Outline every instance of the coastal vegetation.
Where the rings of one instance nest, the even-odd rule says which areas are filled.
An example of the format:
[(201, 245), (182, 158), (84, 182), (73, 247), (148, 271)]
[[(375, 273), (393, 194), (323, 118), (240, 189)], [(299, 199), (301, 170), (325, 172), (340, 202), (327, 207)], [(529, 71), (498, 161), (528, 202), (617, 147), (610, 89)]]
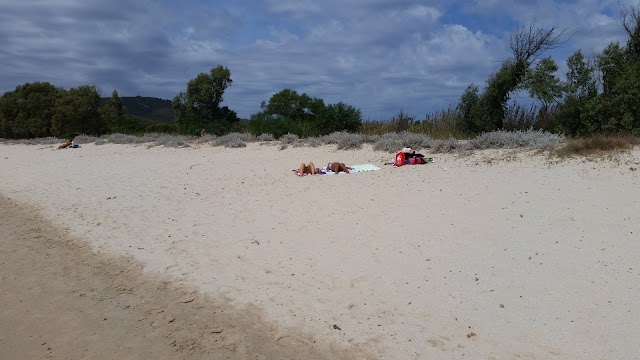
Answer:
[[(178, 94), (172, 101), (140, 97), (120, 98), (116, 90), (104, 99), (96, 86), (85, 85), (67, 90), (46, 82), (26, 83), (0, 96), (0, 139), (69, 138), (82, 133), (100, 143), (167, 143), (185, 145), (204, 128), (209, 137), (197, 141), (219, 146), (242, 147), (246, 142), (279, 140), (284, 146), (334, 144), (342, 149), (355, 148), (369, 142), (377, 149), (390, 151), (403, 146), (425, 147), (445, 151), (464, 148), (511, 147), (517, 144), (540, 148), (563, 139), (592, 137), (594, 145), (607, 138), (636, 139), (640, 134), (640, 62), (640, 6), (621, 8), (621, 23), (628, 36), (625, 43), (612, 42), (601, 53), (589, 58), (578, 49), (566, 61), (567, 72), (561, 79), (555, 59), (545, 53), (565, 42), (564, 31), (553, 27), (546, 29), (533, 25), (520, 28), (512, 34), (510, 44), (511, 54), (483, 85), (469, 84), (456, 105), (419, 119), (401, 111), (391, 118), (376, 121), (363, 120), (360, 109), (347, 103), (325, 104), (325, 100), (291, 89), (283, 89), (261, 103), (261, 111), (241, 120), (232, 109), (222, 105), (225, 91), (233, 84), (229, 67), (219, 65), (189, 81), (185, 91)], [(515, 92), (528, 92), (531, 102), (512, 101)], [(173, 141), (164, 140), (161, 134), (174, 134)], [(628, 144), (636, 144), (636, 140), (624, 141)]]

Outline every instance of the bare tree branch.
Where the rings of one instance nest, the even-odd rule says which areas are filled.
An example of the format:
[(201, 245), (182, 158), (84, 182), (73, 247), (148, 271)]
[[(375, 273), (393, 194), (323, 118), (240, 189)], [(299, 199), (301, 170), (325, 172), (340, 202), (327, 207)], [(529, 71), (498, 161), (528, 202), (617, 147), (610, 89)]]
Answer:
[(634, 5), (627, 7), (619, 4), (620, 17), (623, 27), (630, 37), (632, 37), (637, 29), (638, 25), (640, 22), (640, 6)]
[(631, 55), (636, 55), (640, 54), (640, 5), (631, 5), (628, 7), (620, 5), (620, 16), (622, 25), (629, 37), (627, 44), (627, 52)]
[(566, 30), (558, 31), (555, 26), (547, 30), (539, 27), (535, 27), (535, 23), (528, 26), (524, 26), (516, 31), (511, 36), (510, 47), (514, 54), (515, 61), (524, 63), (527, 68), (544, 52), (558, 47), (565, 43), (561, 39)]

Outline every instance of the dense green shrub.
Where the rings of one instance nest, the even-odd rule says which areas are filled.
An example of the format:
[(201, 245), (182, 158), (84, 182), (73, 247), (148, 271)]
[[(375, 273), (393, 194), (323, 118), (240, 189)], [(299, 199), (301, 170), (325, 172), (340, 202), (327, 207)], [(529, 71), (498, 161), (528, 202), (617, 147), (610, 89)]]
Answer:
[(256, 136), (265, 133), (270, 133), (276, 137), (280, 137), (288, 133), (295, 134), (301, 137), (310, 137), (323, 135), (338, 131), (357, 131), (362, 123), (360, 110), (341, 102), (336, 104), (325, 105), (323, 99), (313, 98), (304, 93), (300, 94), (290, 89), (285, 89), (272, 96), (268, 103), (262, 102), (262, 112), (252, 115), (247, 125), (248, 130)]
[(46, 82), (38, 82), (34, 83), (27, 83), (17, 87), (14, 91), (6, 92), (0, 99), (0, 138), (20, 138), (49, 137), (53, 134), (51, 130), (51, 125), (55, 102), (64, 90), (58, 88)]

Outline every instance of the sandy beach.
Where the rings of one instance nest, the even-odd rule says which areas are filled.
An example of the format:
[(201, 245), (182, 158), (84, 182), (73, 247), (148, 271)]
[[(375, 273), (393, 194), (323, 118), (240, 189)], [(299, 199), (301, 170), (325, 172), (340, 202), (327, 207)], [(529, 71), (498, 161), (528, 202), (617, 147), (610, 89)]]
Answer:
[[(436, 159), (432, 164), (397, 168), (383, 165), (392, 155), (370, 149), (339, 151), (332, 146), (279, 148), (275, 143), (250, 143), (246, 148), (232, 149), (205, 145), (182, 149), (110, 144), (54, 151), (52, 146), (0, 145), (0, 190), (2, 215), (0, 253), (0, 299), (5, 304), (0, 313), (0, 358), (247, 358), (520, 359), (640, 359), (640, 265), (640, 149), (616, 156), (615, 160), (550, 160), (543, 154), (508, 151), (478, 151), (471, 155), (423, 153)], [(382, 169), (346, 175), (296, 177), (290, 172), (304, 161), (378, 165)], [(124, 341), (119, 356), (107, 341)], [(103, 319), (105, 312), (120, 320), (111, 327)], [(60, 323), (73, 324), (62, 335)], [(56, 316), (69, 309), (74, 315)], [(140, 352), (151, 347), (155, 353)]]

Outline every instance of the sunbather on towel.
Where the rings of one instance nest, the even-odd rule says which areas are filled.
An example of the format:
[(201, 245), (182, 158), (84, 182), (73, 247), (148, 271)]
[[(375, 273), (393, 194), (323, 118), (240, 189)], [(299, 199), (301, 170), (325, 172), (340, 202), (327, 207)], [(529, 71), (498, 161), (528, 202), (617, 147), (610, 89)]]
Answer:
[(307, 165), (304, 163), (301, 164), (299, 169), (297, 173), (298, 176), (304, 176), (308, 174), (313, 175), (314, 175), (319, 171), (315, 167), (312, 161)]
[(332, 162), (327, 164), (327, 170), (330, 170), (337, 174), (341, 171), (346, 173), (349, 174), (349, 170), (352, 170), (352, 168), (347, 166), (343, 163), (337, 162)]

